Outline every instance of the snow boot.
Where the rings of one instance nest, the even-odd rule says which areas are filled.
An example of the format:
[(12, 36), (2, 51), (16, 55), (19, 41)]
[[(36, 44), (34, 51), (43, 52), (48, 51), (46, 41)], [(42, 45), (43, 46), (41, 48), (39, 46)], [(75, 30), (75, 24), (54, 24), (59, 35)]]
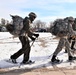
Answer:
[(59, 63), (60, 61), (58, 58), (57, 60), (55, 55), (54, 55), (51, 60), (52, 63)]
[(69, 61), (76, 60), (76, 57), (71, 56), (70, 55), (68, 59)]

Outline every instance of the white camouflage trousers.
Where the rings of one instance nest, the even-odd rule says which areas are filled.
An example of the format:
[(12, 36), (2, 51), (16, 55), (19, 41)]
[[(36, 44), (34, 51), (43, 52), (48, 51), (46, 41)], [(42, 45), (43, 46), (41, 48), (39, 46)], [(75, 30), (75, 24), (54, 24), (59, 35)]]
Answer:
[(57, 54), (61, 51), (63, 47), (67, 48), (68, 56), (69, 56), (73, 55), (71, 54), (71, 50), (70, 45), (67, 39), (65, 38), (60, 38), (58, 45), (54, 53), (52, 54), (56, 56), (57, 56)]

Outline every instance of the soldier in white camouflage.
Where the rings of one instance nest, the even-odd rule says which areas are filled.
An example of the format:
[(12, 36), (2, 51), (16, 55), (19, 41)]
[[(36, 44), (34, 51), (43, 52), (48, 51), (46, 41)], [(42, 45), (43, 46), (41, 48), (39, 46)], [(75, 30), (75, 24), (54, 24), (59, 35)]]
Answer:
[[(67, 27), (68, 31), (68, 34), (66, 36), (60, 37), (60, 39), (57, 47), (53, 54), (51, 61), (52, 63), (57, 62), (61, 61), (60, 60), (56, 58), (58, 54), (62, 49), (64, 47), (68, 48), (67, 49), (68, 55), (68, 60), (71, 61), (75, 59), (76, 59), (76, 57), (73, 57), (71, 51), (70, 45), (68, 39), (69, 35), (70, 36), (74, 37), (76, 34), (73, 30), (72, 27), (72, 25), (70, 24), (74, 23), (74, 19), (72, 17), (73, 21), (72, 19), (71, 23), (68, 23), (68, 29)], [(67, 23), (67, 22), (66, 21), (66, 23)]]
[[(76, 50), (74, 46), (75, 44), (76, 38), (73, 38), (73, 40), (71, 36), (70, 40), (71, 38), (72, 40), (71, 48), (72, 50)], [(76, 19), (75, 17), (74, 24), (72, 26), (73, 29), (76, 33)]]
[[(73, 29), (76, 33), (76, 19), (74, 19), (74, 23), (72, 23), (72, 19), (73, 21), (72, 17), (68, 17), (67, 19), (66, 17), (67, 22), (71, 23)], [(69, 43), (71, 43), (71, 47), (72, 51), (75, 51), (76, 49), (74, 48), (75, 42), (75, 38), (72, 38), (70, 35), (68, 38)], [(65, 53), (67, 53), (67, 48), (65, 48)]]

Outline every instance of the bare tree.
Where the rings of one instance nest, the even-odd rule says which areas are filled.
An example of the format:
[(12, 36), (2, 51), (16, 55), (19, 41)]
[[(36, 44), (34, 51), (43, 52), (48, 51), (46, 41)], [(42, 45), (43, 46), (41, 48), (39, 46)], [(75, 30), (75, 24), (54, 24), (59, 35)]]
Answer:
[(5, 25), (5, 19), (2, 18), (1, 21), (1, 25)]
[(38, 20), (33, 23), (35, 24), (33, 24), (36, 29), (45, 28), (46, 28), (46, 23), (39, 20)]

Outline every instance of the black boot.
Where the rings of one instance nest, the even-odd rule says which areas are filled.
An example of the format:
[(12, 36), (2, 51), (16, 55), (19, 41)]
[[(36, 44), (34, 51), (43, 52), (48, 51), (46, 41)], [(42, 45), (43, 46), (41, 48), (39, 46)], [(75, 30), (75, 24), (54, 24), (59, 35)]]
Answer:
[(57, 57), (54, 55), (53, 56), (51, 60), (52, 63), (56, 63), (60, 62), (60, 60), (55, 58)]
[(13, 59), (11, 55), (10, 59), (12, 62), (12, 63), (16, 64), (17, 63), (16, 59)]
[(76, 60), (76, 57), (71, 56), (70, 55), (68, 59), (69, 61)]
[(75, 47), (74, 49), (75, 41), (72, 41), (71, 49), (73, 49), (74, 51)]

